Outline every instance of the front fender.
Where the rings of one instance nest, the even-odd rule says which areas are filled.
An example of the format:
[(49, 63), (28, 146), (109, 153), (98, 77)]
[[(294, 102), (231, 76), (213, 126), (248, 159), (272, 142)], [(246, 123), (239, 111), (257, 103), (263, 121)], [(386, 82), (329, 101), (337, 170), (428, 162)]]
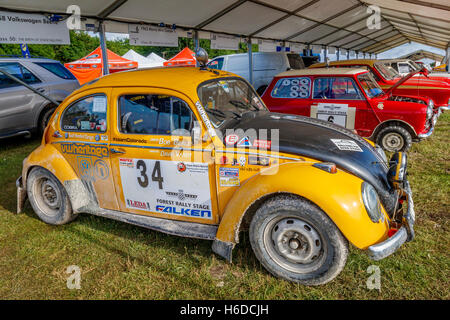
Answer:
[(383, 207), (385, 217), (384, 222), (374, 223), (370, 220), (362, 200), (361, 185), (363, 181), (359, 178), (339, 169), (335, 175), (311, 166), (311, 163), (287, 163), (279, 166), (278, 173), (274, 175), (267, 175), (259, 174), (248, 180), (236, 191), (226, 207), (217, 232), (215, 246), (234, 246), (238, 241), (240, 225), (244, 215), (253, 203), (268, 195), (279, 193), (286, 193), (300, 196), (312, 202), (323, 210), (337, 226), (345, 237), (354, 245), (360, 249), (364, 249), (387, 238), (388, 224), (388, 217)]

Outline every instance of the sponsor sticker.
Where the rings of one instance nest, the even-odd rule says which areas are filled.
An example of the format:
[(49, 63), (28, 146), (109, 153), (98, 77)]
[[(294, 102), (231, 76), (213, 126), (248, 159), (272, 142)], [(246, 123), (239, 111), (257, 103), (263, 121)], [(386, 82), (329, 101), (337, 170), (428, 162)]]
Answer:
[(207, 127), (208, 131), (211, 136), (212, 137), (216, 136), (216, 133), (205, 111), (203, 107), (200, 102), (201, 101), (197, 101), (195, 104), (198, 111), (200, 115), (203, 120), (206, 127)]
[(229, 135), (225, 137), (225, 141), (226, 145), (233, 145), (237, 143), (239, 138), (237, 135), (233, 134)]
[(255, 147), (262, 149), (270, 149), (271, 147), (271, 141), (265, 140), (254, 140), (253, 145)]
[(252, 145), (249, 139), (249, 137), (245, 136), (247, 137), (243, 137), (238, 143), (237, 146), (240, 147), (251, 147)]
[(248, 159), (248, 164), (251, 165), (268, 166), (269, 166), (270, 162), (270, 159), (267, 157), (253, 156), (249, 156)]
[(134, 164), (133, 159), (121, 158), (119, 160), (119, 166), (125, 166), (130, 168), (134, 168)]
[(240, 186), (240, 182), (239, 178), (233, 177), (219, 177), (219, 180), (220, 186), (225, 187), (231, 187)]
[(344, 151), (363, 152), (363, 150), (357, 145), (355, 141), (351, 140), (343, 139), (330, 139), (338, 148), (339, 149)]
[(223, 168), (219, 168), (219, 176), (222, 177), (239, 177), (239, 169), (237, 168), (227, 168), (221, 167)]
[(109, 151), (107, 147), (101, 146), (95, 146), (86, 144), (70, 143), (62, 143), (61, 146), (61, 153), (72, 154), (90, 156), (95, 156), (101, 158), (110, 156), (109, 155)]

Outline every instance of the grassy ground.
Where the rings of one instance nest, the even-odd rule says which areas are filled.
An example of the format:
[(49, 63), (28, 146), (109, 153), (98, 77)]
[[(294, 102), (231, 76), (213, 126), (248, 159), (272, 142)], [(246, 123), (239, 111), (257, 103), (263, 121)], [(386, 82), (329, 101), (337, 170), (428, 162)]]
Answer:
[[(396, 254), (380, 262), (372, 262), (362, 251), (352, 248), (345, 268), (338, 278), (328, 284), (318, 287), (306, 287), (277, 279), (266, 272), (253, 255), (248, 238), (244, 236), (234, 253), (234, 263), (230, 265), (221, 260), (210, 251), (211, 242), (206, 241), (180, 238), (89, 215), (81, 215), (74, 223), (57, 227), (48, 225), (38, 220), (28, 203), (24, 214), (15, 215), (16, 199), (15, 179), (19, 176), (23, 159), (39, 144), (38, 140), (14, 139), (0, 142), (0, 259), (0, 298), (7, 299), (449, 299), (450, 242), (449, 227), (450, 199), (450, 113), (441, 116), (435, 133), (430, 139), (415, 145), (409, 154), (409, 177), (413, 189), (417, 215), (416, 240), (403, 246)], [(66, 268), (72, 264), (81, 267), (81, 290), (69, 290), (66, 286)], [(366, 270), (372, 264), (381, 267), (381, 290), (368, 290), (366, 284), (369, 275)]]

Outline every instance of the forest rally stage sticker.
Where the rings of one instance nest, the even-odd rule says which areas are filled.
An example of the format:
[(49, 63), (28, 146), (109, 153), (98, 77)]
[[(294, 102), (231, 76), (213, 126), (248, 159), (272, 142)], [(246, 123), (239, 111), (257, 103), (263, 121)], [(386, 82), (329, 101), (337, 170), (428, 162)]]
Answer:
[(120, 175), (125, 203), (126, 208), (138, 210), (206, 219), (212, 219), (211, 198), (208, 164), (202, 163), (171, 161), (143, 159), (138, 159), (120, 158), (119, 163)]

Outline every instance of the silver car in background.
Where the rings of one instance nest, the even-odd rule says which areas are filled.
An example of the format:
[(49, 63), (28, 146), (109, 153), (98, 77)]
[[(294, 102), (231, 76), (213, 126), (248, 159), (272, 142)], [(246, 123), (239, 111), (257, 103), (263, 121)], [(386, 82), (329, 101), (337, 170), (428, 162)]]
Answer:
[[(0, 72), (0, 139), (13, 136), (22, 135), (30, 135), (34, 133), (42, 134), (50, 117), (53, 113), (57, 105), (44, 98), (23, 85), (15, 81), (4, 74)], [(0, 69), (8, 73), (24, 82), (41, 93), (49, 97), (58, 103), (62, 102), (66, 97), (80, 86), (77, 79), (58, 61), (42, 58), (4, 58), (0, 57)]]

